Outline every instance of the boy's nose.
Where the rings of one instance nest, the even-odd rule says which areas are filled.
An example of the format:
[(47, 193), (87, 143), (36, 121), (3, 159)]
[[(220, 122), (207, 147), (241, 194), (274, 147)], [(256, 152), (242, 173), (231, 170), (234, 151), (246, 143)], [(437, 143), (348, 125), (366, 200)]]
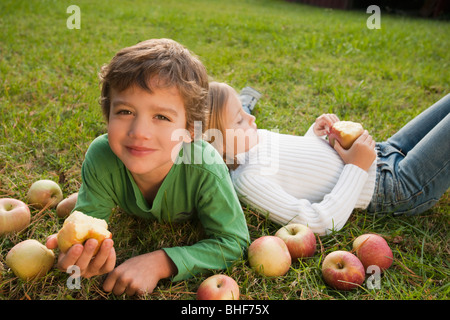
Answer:
[(152, 127), (150, 123), (144, 119), (135, 118), (137, 119), (134, 121), (129, 129), (129, 136), (136, 139), (149, 139), (152, 135)]

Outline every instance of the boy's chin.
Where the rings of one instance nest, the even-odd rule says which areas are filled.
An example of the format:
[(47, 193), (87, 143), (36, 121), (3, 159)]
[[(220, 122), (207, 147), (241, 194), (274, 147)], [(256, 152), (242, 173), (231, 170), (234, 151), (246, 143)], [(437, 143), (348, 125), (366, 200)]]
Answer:
[(149, 161), (147, 161), (146, 164), (138, 165), (136, 162), (132, 163), (124, 163), (129, 172), (131, 173), (133, 177), (142, 177), (148, 175), (156, 175), (160, 176), (161, 175), (165, 176), (170, 170), (171, 166), (172, 168), (173, 163), (172, 161), (162, 164), (158, 166), (148, 166)]

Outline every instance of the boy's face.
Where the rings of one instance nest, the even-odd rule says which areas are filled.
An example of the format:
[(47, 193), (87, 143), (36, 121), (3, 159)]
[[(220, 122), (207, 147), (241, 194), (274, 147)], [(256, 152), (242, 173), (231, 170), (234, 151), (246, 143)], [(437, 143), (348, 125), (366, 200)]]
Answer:
[(181, 147), (179, 135), (172, 136), (175, 130), (186, 129), (186, 117), (184, 103), (177, 89), (173, 87), (169, 88), (155, 88), (152, 94), (138, 86), (133, 86), (121, 92), (111, 90), (111, 106), (108, 125), (108, 138), (111, 149), (131, 172), (135, 179), (150, 181), (161, 180), (166, 176), (173, 164), (172, 153), (176, 156)]

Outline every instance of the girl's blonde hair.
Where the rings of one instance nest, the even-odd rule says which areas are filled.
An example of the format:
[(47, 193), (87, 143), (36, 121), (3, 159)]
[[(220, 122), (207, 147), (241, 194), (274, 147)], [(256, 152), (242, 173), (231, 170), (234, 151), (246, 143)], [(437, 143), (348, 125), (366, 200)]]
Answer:
[[(228, 86), (224, 83), (217, 82), (213, 81), (215, 82), (210, 82), (209, 87), (208, 97), (209, 117), (208, 125), (207, 129), (216, 129), (220, 131), (224, 134), (226, 130), (224, 116), (225, 118), (225, 106), (227, 103), (229, 96), (229, 91)], [(211, 137), (206, 137), (206, 141), (210, 142)]]
[[(226, 122), (225, 118), (226, 112), (225, 107), (228, 101), (230, 94), (230, 87), (226, 83), (216, 82), (214, 81), (209, 84), (208, 100), (209, 112), (209, 117), (207, 129), (204, 136), (205, 140), (213, 145), (222, 156), (229, 169), (236, 169), (237, 165), (235, 160), (230, 161), (225, 152), (226, 128), (225, 124)], [(219, 130), (224, 141), (216, 141), (217, 135), (213, 134)]]

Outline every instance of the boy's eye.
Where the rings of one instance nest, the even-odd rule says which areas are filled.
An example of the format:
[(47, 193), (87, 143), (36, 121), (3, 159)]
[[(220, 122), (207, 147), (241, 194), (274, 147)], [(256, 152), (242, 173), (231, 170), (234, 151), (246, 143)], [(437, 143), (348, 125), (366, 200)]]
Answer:
[(156, 115), (155, 117), (157, 120), (170, 121), (170, 119), (162, 115)]
[(120, 115), (131, 115), (132, 113), (131, 111), (127, 110), (121, 110), (117, 111), (117, 114)]

